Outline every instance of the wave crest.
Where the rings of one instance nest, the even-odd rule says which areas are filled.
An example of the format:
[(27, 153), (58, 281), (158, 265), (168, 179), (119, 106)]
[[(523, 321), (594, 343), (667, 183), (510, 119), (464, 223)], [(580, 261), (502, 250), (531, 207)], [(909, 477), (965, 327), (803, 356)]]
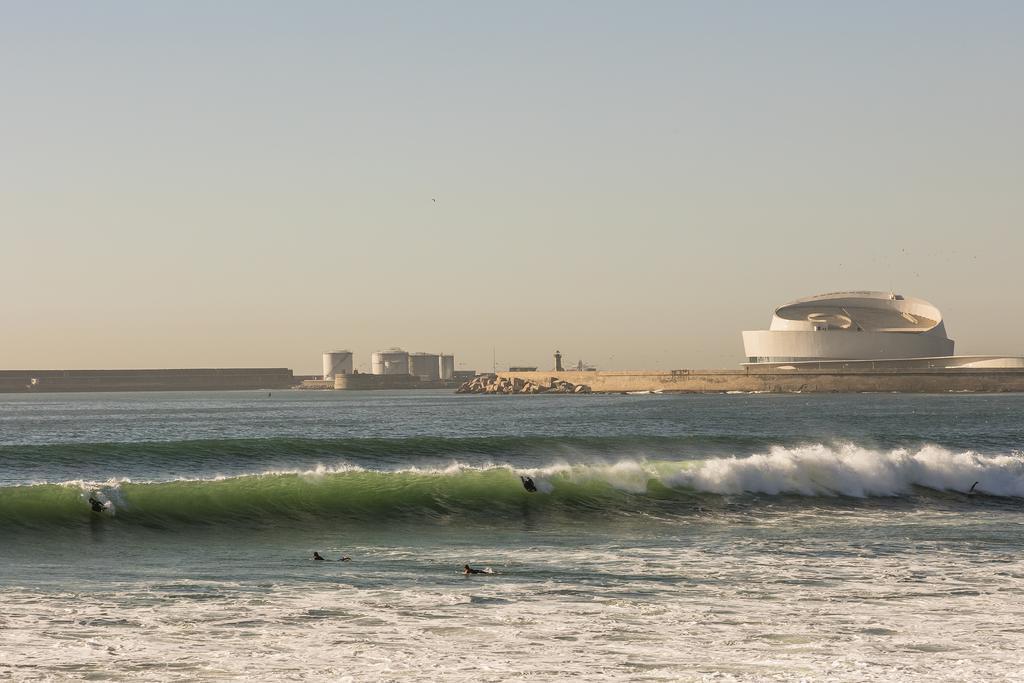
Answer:
[(704, 462), (692, 471), (682, 471), (668, 478), (670, 486), (687, 486), (703, 491), (719, 494), (761, 493), (770, 495), (793, 494), (808, 496), (848, 496), (857, 498), (907, 495), (917, 486), (938, 491), (968, 492), (977, 481), (977, 490), (995, 496), (1024, 497), (1024, 458), (1019, 454), (985, 456), (972, 452), (953, 452), (937, 446), (927, 446), (915, 451), (900, 449), (882, 452), (853, 445), (829, 446), (818, 444), (810, 446), (793, 448), (774, 447), (768, 453), (739, 458), (712, 459)]
[[(299, 520), (383, 521), (398, 518), (428, 521), (464, 516), (497, 520), (536, 513), (560, 513), (574, 516), (647, 512), (688, 514), (711, 498), (745, 496), (842, 497), (892, 497), (943, 492), (968, 493), (977, 481), (977, 492), (999, 497), (1024, 497), (1024, 458), (1021, 454), (981, 455), (970, 451), (955, 452), (937, 446), (881, 451), (850, 444), (834, 446), (820, 444), (801, 447), (776, 447), (763, 454), (693, 460), (622, 459), (610, 462), (555, 462), (540, 468), (518, 469), (509, 464), (468, 465), (455, 462), (445, 467), (378, 470), (352, 465), (262, 472), (258, 474), (142, 483), (121, 478), (102, 482), (75, 481), (0, 488), (0, 526), (73, 525), (96, 519), (86, 500), (94, 492), (114, 503), (117, 524), (289, 524)], [(526, 492), (519, 478), (523, 474), (534, 479), (538, 492)]]

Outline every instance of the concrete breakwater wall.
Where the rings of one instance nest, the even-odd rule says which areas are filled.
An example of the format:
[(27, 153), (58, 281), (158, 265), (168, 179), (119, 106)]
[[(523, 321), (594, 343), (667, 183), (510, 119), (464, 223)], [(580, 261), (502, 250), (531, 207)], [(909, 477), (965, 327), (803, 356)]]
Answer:
[(588, 385), (593, 392), (615, 393), (637, 391), (658, 391), (683, 393), (761, 392), (772, 393), (843, 393), (876, 392), (926, 393), (972, 392), (1024, 392), (1024, 368), (996, 369), (955, 369), (900, 370), (886, 369), (856, 371), (842, 370), (780, 370), (764, 371), (756, 369), (728, 370), (678, 370), (666, 372), (581, 372), (577, 371), (549, 372), (501, 372), (497, 376), (531, 382), (544, 382), (553, 377), (576, 384)]
[(84, 370), (12, 370), (0, 371), (0, 393), (148, 391), (162, 391), (181, 390), (186, 391), (260, 389), (287, 389), (295, 383), (292, 370), (285, 368), (201, 368), (193, 369)]
[(358, 374), (337, 374), (332, 385), (335, 390), (386, 390), (409, 389), (429, 389), (456, 388), (459, 384), (453, 381), (431, 380), (421, 380), (418, 376), (408, 375), (378, 375), (362, 373)]

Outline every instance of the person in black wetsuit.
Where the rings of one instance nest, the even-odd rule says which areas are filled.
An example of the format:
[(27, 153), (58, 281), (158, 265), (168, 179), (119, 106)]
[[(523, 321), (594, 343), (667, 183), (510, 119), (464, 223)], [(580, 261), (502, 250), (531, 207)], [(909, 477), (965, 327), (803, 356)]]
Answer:
[(521, 480), (525, 490), (532, 493), (538, 490), (534, 482), (530, 476), (521, 475)]
[(325, 561), (325, 557), (324, 559), (316, 550), (315, 552), (314, 550), (312, 559), (316, 561)]
[(105, 506), (103, 502), (99, 500), (94, 497), (90, 496), (89, 501), (92, 511), (99, 513), (105, 512)]
[(483, 574), (488, 573), (484, 570), (471, 568), (467, 563), (464, 566), (463, 572), (465, 575), (478, 574)]

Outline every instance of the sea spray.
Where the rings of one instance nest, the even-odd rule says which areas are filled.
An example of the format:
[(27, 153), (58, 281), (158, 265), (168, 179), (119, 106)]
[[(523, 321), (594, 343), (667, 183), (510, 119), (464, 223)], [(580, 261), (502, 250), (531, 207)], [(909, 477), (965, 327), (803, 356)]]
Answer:
[(1024, 495), (1024, 461), (1019, 454), (984, 456), (971, 452), (953, 452), (937, 446), (927, 446), (916, 451), (901, 449), (882, 452), (853, 445), (830, 446), (818, 445), (793, 448), (774, 447), (766, 454), (755, 454), (748, 457), (706, 460), (690, 471), (681, 471), (667, 478), (670, 486), (689, 486), (701, 491), (722, 494), (760, 493), (772, 495), (793, 494), (808, 496), (843, 496), (860, 497), (896, 496), (911, 493), (915, 486), (933, 490), (967, 492), (976, 480), (979, 490), (991, 495), (1019, 497)]

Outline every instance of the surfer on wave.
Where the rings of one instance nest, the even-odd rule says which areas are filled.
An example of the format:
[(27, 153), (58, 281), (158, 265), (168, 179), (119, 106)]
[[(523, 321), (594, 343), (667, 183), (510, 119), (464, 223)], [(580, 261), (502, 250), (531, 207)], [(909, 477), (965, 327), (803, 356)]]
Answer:
[(89, 503), (93, 512), (102, 513), (107, 509), (104, 503), (93, 496), (90, 496), (88, 500)]

